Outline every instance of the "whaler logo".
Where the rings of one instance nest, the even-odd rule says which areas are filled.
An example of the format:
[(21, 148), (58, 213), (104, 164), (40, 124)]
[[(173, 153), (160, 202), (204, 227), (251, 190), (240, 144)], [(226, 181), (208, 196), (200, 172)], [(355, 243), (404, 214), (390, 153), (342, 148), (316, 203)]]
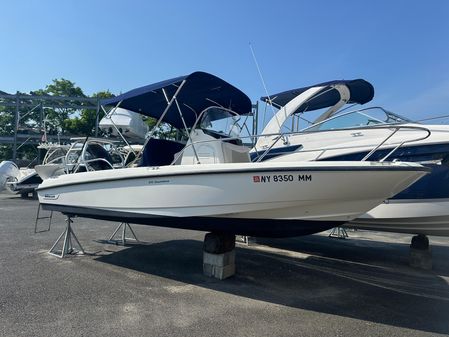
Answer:
[(54, 200), (58, 199), (59, 195), (49, 194), (45, 194), (44, 197), (44, 199), (50, 200)]

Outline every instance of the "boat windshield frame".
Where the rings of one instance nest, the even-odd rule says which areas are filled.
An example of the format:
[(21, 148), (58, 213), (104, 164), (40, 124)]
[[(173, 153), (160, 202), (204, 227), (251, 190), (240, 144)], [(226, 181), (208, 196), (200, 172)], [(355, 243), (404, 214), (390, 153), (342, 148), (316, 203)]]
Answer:
[[(242, 119), (242, 115), (237, 113), (230, 109), (222, 107), (223, 106), (211, 106), (205, 109), (200, 113), (191, 130), (199, 129), (202, 130), (210, 130), (202, 127), (202, 123), (204, 122), (205, 118), (210, 111), (216, 109), (222, 112), (228, 113), (230, 115), (222, 118), (217, 118), (211, 121), (216, 121), (222, 119), (236, 118), (232, 124), (229, 128), (229, 133), (227, 133), (211, 129), (211, 131), (219, 133), (226, 137), (234, 138), (240, 136), (241, 131), (245, 128), (248, 133), (250, 134), (248, 127), (246, 123), (247, 121), (248, 115), (246, 115), (246, 119), (241, 124), (239, 123)], [(231, 132), (235, 131), (235, 125), (238, 129), (238, 133), (231, 134)]]
[[(67, 153), (70, 148), (66, 145), (55, 145), (57, 146), (48, 147), (46, 153), (42, 162), (44, 164), (64, 164), (65, 166), (65, 161)], [(59, 150), (61, 152), (58, 154)]]
[[(392, 125), (409, 123), (413, 123), (420, 124), (398, 114), (394, 113), (379, 106), (375, 106), (373, 107), (367, 107), (359, 109), (343, 112), (345, 109), (341, 110), (337, 112), (332, 116), (324, 120), (320, 121), (300, 130), (302, 132), (310, 132), (331, 130), (333, 129), (321, 129), (320, 126), (333, 120), (340, 119), (352, 114), (358, 114), (367, 117), (370, 121), (374, 121), (379, 122), (374, 125)], [(370, 115), (366, 112), (374, 109), (382, 111), (388, 119), (392, 119), (397, 121), (390, 122), (384, 121)], [(350, 126), (345, 126), (334, 129), (347, 129), (360, 127), (363, 125), (354, 125)], [(366, 126), (370, 126), (367, 123)]]
[[(125, 166), (125, 159), (123, 155), (117, 147), (118, 142), (115, 141), (98, 138), (80, 137), (82, 138), (72, 138), (72, 143), (65, 156), (65, 169), (67, 173), (74, 173), (79, 171), (81, 167), (85, 167), (88, 171), (90, 163), (100, 161), (106, 163), (112, 169)], [(90, 153), (89, 148), (89, 144), (95, 144), (101, 146), (109, 155), (113, 160), (116, 155), (121, 161), (110, 161), (104, 158), (89, 158)], [(107, 149), (108, 145), (111, 149)], [(73, 159), (69, 159), (71, 155)]]

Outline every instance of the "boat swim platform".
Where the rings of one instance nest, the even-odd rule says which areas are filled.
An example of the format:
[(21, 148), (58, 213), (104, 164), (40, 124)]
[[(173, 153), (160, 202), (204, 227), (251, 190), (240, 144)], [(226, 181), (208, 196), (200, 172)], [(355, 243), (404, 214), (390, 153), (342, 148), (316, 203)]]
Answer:
[[(248, 245), (237, 243), (235, 250), (236, 274), (223, 282), (203, 275), (203, 250), (204, 232), (132, 225), (140, 242), (122, 246), (105, 242), (117, 227), (119, 223), (73, 218), (72, 228), (85, 251), (86, 255), (59, 259), (46, 253), (66, 227), (65, 216), (54, 212), (50, 231), (35, 234), (33, 229), (38, 202), (0, 192), (0, 258), (3, 271), (0, 275), (1, 320), (5, 336), (23, 335), (44, 336), (58, 335), (67, 336), (74, 334), (120, 336), (161, 335), (168, 333), (173, 336), (200, 335), (211, 328), (216, 336), (240, 335), (243, 328), (247, 334), (296, 336), (302, 334), (309, 336), (336, 335), (352, 335), (356, 332), (365, 335), (426, 336), (449, 334), (447, 315), (449, 309), (449, 238), (431, 237), (433, 272), (412, 268), (407, 264), (411, 235), (362, 231), (350, 232), (347, 240), (329, 239), (326, 233), (290, 239), (258, 239)], [(57, 328), (70, 325), (71, 331)], [(57, 327), (52, 323), (57, 316)]]

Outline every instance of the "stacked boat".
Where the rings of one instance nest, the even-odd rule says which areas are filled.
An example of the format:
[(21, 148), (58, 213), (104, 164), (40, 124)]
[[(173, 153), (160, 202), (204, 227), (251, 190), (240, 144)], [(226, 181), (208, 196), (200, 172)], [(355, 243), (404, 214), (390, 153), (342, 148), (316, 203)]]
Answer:
[[(251, 112), (251, 101), (243, 92), (216, 76), (201, 71), (132, 90), (117, 97), (104, 101), (103, 105), (126, 109), (158, 120), (156, 127), (164, 122), (189, 137), (187, 141), (149, 137), (144, 145), (140, 167), (79, 173), (72, 175), (63, 175), (45, 180), (37, 190), (40, 202), (44, 209), (60, 211), (69, 215), (125, 222), (236, 234), (273, 237), (305, 235), (322, 231), (352, 220), (405, 189), (427, 174), (431, 170), (417, 163), (377, 161), (327, 161), (293, 160), (288, 156), (279, 156), (266, 161), (261, 160), (251, 161), (251, 151), (238, 136), (238, 132), (244, 129), (246, 118)], [(269, 145), (261, 152), (257, 152), (259, 159), (271, 154), (273, 146)], [(282, 132), (266, 135), (280, 140)]]

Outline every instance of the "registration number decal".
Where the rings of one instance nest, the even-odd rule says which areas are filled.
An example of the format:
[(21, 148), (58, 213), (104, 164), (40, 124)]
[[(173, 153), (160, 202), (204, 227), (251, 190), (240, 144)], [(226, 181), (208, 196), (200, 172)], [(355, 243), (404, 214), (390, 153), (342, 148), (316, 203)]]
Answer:
[(297, 175), (287, 174), (276, 174), (272, 175), (259, 175), (253, 176), (253, 182), (256, 183), (272, 183), (293, 182), (308, 182), (312, 181), (312, 175), (310, 174), (301, 174)]

